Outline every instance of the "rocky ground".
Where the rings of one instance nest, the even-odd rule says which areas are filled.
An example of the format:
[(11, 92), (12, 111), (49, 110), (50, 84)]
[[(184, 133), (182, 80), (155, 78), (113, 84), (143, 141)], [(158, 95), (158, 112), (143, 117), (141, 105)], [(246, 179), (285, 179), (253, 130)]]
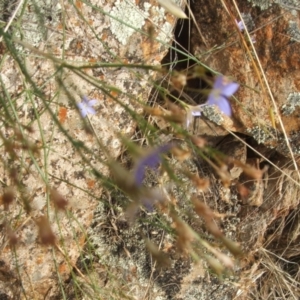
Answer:
[[(194, 16), (175, 25), (176, 19), (171, 13), (167, 13), (154, 1), (46, 1), (38, 2), (28, 1), (23, 8), (5, 1), (0, 2), (3, 13), (0, 19), (5, 26), (9, 20), (20, 20), (3, 29), (0, 42), (1, 64), (1, 108), (1, 138), (2, 204), (0, 214), (1, 222), (0, 299), (266, 299), (297, 299), (300, 293), (299, 280), (299, 187), (298, 156), (300, 72), (299, 41), (299, 1), (191, 1), (190, 6)], [(177, 143), (183, 149), (190, 149), (188, 135), (182, 137), (169, 123), (143, 111), (141, 102), (166, 111), (165, 100), (158, 91), (165, 88), (188, 105), (204, 103), (205, 97), (198, 92), (209, 87), (201, 80), (190, 80), (181, 94), (170, 86), (172, 75), (145, 66), (158, 66), (162, 61), (174, 63), (175, 70), (185, 76), (198, 64), (205, 63), (205, 73), (212, 79), (215, 71), (231, 77), (242, 85), (232, 101), (233, 118), (221, 115), (216, 125), (216, 114), (205, 114), (188, 127), (190, 134), (204, 139), (212, 148), (242, 163), (227, 163), (229, 178), (225, 185), (215, 168), (194, 151), (183, 160), (172, 154), (166, 155), (166, 161), (178, 180), (174, 182), (164, 171), (159, 173), (149, 170), (143, 184), (146, 188), (162, 191), (176, 213), (176, 219), (169, 208), (159, 206), (152, 210), (143, 206), (128, 218), (130, 200), (111, 179), (114, 175), (107, 159), (114, 159), (127, 170), (133, 170), (135, 164), (133, 152), (119, 138), (121, 134), (147, 149), (149, 141)], [(226, 237), (240, 244), (244, 254), (236, 260), (232, 271), (215, 275), (205, 259), (198, 260), (195, 253), (208, 251), (196, 245), (195, 251), (179, 252), (178, 218), (214, 247), (234, 259), (222, 242), (211, 235), (203, 219), (197, 215), (191, 201), (194, 196), (205, 203), (214, 213), (214, 221)], [(76, 106), (84, 96), (98, 101), (95, 107), (96, 114), (83, 119)], [(200, 192), (182, 170), (209, 180), (209, 189)], [(245, 165), (260, 170), (262, 177), (253, 180), (246, 171)], [(181, 62), (183, 47), (189, 50), (189, 61)], [(246, 29), (241, 32), (234, 21), (242, 18)], [(177, 41), (168, 53), (173, 30)], [(56, 199), (62, 207), (67, 199), (67, 211), (57, 209)], [(12, 204), (5, 196), (11, 191), (15, 195)]]

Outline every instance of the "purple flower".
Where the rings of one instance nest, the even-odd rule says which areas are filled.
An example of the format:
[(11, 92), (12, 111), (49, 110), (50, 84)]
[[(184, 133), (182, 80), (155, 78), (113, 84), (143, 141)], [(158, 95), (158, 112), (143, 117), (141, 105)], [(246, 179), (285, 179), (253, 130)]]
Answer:
[(85, 117), (89, 114), (93, 114), (93, 116), (96, 112), (93, 106), (96, 105), (97, 101), (98, 100), (92, 99), (94, 100), (88, 100), (87, 97), (84, 96), (82, 102), (78, 103), (77, 106), (79, 108), (81, 116), (84, 118)]
[(231, 107), (228, 98), (236, 92), (239, 87), (238, 83), (228, 81), (225, 76), (220, 75), (216, 79), (211, 92), (206, 103), (196, 106), (189, 106), (186, 112), (186, 125), (187, 129), (193, 118), (194, 117), (201, 116), (202, 112), (204, 106), (209, 105), (216, 105), (226, 116), (231, 116)]
[(137, 162), (134, 173), (134, 177), (135, 183), (139, 186), (141, 185), (145, 175), (145, 168), (148, 167), (152, 169), (157, 169), (161, 160), (161, 154), (162, 154), (168, 151), (172, 148), (172, 144), (168, 144), (157, 147), (146, 155)]
[(228, 81), (226, 77), (221, 75), (217, 77), (213, 86), (213, 88), (210, 94), (206, 103), (206, 105), (214, 105), (218, 106), (221, 111), (227, 116), (231, 116), (231, 107), (228, 98), (234, 94), (237, 90), (239, 88), (239, 84), (237, 83)]
[(235, 21), (238, 27), (241, 32), (245, 30), (245, 28), (243, 22), (241, 21), (238, 22), (236, 19)]
[[(239, 21), (239, 23), (236, 19), (235, 21), (240, 31), (243, 32), (245, 29), (245, 27), (242, 21)], [(256, 43), (255, 37), (251, 36), (250, 36), (252, 43)]]

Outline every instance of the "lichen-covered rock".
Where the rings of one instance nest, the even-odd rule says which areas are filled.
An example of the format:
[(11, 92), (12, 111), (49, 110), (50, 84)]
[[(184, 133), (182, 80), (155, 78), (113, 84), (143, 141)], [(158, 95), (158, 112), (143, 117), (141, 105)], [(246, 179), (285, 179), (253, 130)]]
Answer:
[[(31, 127), (25, 139), (38, 145), (36, 153), (17, 151), (19, 159), (9, 162), (10, 156), (2, 146), (0, 168), (4, 185), (0, 189), (14, 184), (11, 174), (12, 166), (18, 171), (18, 184), (16, 188), (16, 200), (7, 211), (0, 209), (1, 223), (16, 233), (19, 241), (14, 252), (9, 246), (8, 234), (2, 242), (0, 267), (7, 271), (0, 279), (0, 290), (6, 292), (7, 297), (18, 299), (49, 299), (59, 291), (59, 283), (68, 277), (82, 249), (86, 235), (86, 229), (90, 225), (97, 202), (102, 190), (101, 183), (97, 177), (109, 174), (105, 164), (100, 161), (106, 158), (99, 145), (104, 145), (113, 159), (120, 154), (121, 146), (116, 134), (132, 135), (135, 125), (125, 106), (137, 109), (137, 101), (146, 101), (152, 87), (151, 80), (155, 79), (156, 73), (145, 68), (127, 68), (125, 64), (159, 65), (171, 42), (175, 17), (167, 13), (154, 0), (146, 1), (121, 0), (115, 1), (94, 0), (85, 2), (79, 1), (24, 1), (15, 16), (16, 22), (11, 24), (0, 42), (1, 58), (1, 95), (10, 106), (13, 122), (1, 118), (2, 135), (10, 141), (19, 142), (14, 126), (20, 124)], [(85, 120), (81, 118), (76, 106), (83, 96), (97, 100), (96, 114)], [(48, 240), (40, 236), (42, 229), (37, 226), (40, 216), (47, 216), (56, 240), (56, 247), (41, 245)], [(55, 188), (68, 202), (68, 212), (57, 212), (49, 201), (49, 187)], [(0, 19), (7, 24), (17, 7), (5, 1)], [(87, 132), (95, 131), (97, 138)]]
[[(240, 19), (233, 4), (228, 3), (228, 8), (232, 15), (230, 16), (219, 1), (198, 1), (194, 4), (195, 15), (202, 33), (203, 39), (199, 37), (195, 27), (192, 36), (192, 48), (199, 60), (218, 72), (230, 76), (242, 85), (235, 98), (231, 101), (233, 109), (233, 124), (227, 128), (231, 130), (253, 136), (257, 141), (277, 150), (286, 155), (290, 154), (282, 131), (286, 132), (294, 154), (300, 154), (300, 142), (296, 137), (300, 129), (299, 115), (300, 69), (299, 34), (300, 30), (299, 15), (299, 1), (236, 1), (242, 16), (247, 16), (244, 20), (247, 27), (257, 55), (258, 61), (246, 34), (239, 31), (235, 21)], [(281, 118), (284, 128), (280, 125), (279, 118)], [(249, 26), (249, 17), (251, 17), (251, 26)], [(207, 51), (214, 47), (215, 51)]]

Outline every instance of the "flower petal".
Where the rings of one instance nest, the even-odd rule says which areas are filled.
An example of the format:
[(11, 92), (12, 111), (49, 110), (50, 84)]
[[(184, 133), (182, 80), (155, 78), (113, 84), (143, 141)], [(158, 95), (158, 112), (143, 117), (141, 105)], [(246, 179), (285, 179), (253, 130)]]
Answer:
[(82, 103), (87, 104), (88, 104), (89, 101), (87, 97), (85, 96), (83, 96), (82, 101)]
[(86, 109), (86, 113), (90, 114), (94, 114), (92, 115), (96, 114), (96, 112), (94, 108), (90, 106), (87, 106)]
[(240, 31), (246, 30), (245, 29), (243, 22), (241, 21), (237, 22), (239, 21), (235, 20), (236, 23)]
[(85, 104), (83, 103), (77, 103), (77, 107), (79, 108), (81, 116), (84, 118), (87, 114), (87, 108)]
[(229, 97), (233, 95), (238, 89), (239, 88), (239, 84), (234, 82), (231, 82), (227, 84), (222, 88), (221, 93), (222, 96)]
[(90, 107), (95, 105), (99, 102), (97, 101), (99, 100), (93, 99), (89, 101), (88, 102), (88, 106)]
[(218, 102), (218, 106), (221, 111), (226, 115), (230, 117), (232, 115), (232, 111), (230, 103), (228, 99), (224, 97), (220, 97), (220, 100)]
[(213, 87), (213, 90), (222, 90), (224, 87), (224, 76), (220, 75), (216, 77)]
[(156, 169), (161, 161), (161, 154), (162, 154), (168, 151), (173, 146), (170, 144), (165, 144), (155, 149), (148, 154), (140, 160), (139, 160), (135, 169), (134, 176), (136, 184), (139, 186), (141, 185), (145, 175), (145, 168), (148, 167), (152, 169)]
[(217, 105), (218, 107), (218, 102), (220, 98), (220, 96), (216, 96), (213, 91), (209, 94), (207, 102), (204, 104), (209, 105)]
[(217, 98), (212, 95), (210, 95), (207, 102), (205, 103), (208, 105), (216, 105), (220, 110), (221, 111), (226, 115), (230, 117), (232, 113), (231, 107), (229, 101), (226, 97), (222, 96), (217, 97)]

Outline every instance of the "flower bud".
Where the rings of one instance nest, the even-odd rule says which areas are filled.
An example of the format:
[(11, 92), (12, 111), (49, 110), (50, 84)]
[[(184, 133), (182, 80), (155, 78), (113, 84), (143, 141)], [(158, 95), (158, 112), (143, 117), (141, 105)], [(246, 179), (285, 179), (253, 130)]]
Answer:
[(223, 273), (225, 269), (223, 265), (216, 259), (210, 256), (207, 256), (206, 258), (206, 262), (207, 261), (209, 265), (212, 269), (218, 276), (222, 275), (222, 273)]
[(200, 137), (198, 137), (194, 135), (190, 137), (193, 144), (199, 148), (200, 148), (200, 149), (205, 147), (206, 145), (206, 140)]
[(192, 153), (188, 150), (181, 149), (177, 147), (174, 147), (171, 151), (171, 152), (179, 161), (183, 161), (189, 158), (190, 158), (191, 154)]
[(15, 232), (13, 231), (9, 225), (7, 225), (6, 228), (7, 232), (7, 236), (10, 246), (13, 247), (17, 245), (19, 241), (19, 239)]
[(62, 210), (66, 210), (66, 206), (68, 205), (68, 201), (56, 190), (51, 188), (50, 193), (50, 198), (52, 202), (53, 202), (56, 209)]
[(200, 178), (198, 174), (193, 174), (188, 171), (183, 171), (184, 174), (189, 178), (199, 191), (205, 191), (209, 188), (210, 184), (210, 183), (209, 179), (205, 178)]
[(241, 248), (240, 248), (239, 244), (233, 241), (232, 241), (224, 236), (220, 237), (221, 240), (226, 247), (233, 255), (237, 257), (242, 256), (243, 253)]
[(15, 193), (12, 187), (8, 187), (10, 188), (7, 188), (4, 192), (2, 196), (2, 202), (4, 206), (4, 209), (7, 210), (8, 210), (9, 207), (13, 202), (15, 198)]
[(181, 73), (177, 72), (171, 76), (171, 81), (176, 90), (181, 90), (185, 85), (186, 87), (187, 82), (187, 78), (186, 74)]
[(55, 245), (55, 242), (56, 238), (53, 232), (49, 223), (49, 221), (45, 216), (41, 216), (36, 222), (39, 230), (39, 236), (41, 240), (42, 244), (49, 245)]
[(145, 241), (147, 250), (149, 251), (153, 258), (157, 263), (160, 268), (164, 268), (170, 266), (171, 264), (171, 262), (164, 252), (160, 251), (159, 249), (153, 242), (148, 239)]

